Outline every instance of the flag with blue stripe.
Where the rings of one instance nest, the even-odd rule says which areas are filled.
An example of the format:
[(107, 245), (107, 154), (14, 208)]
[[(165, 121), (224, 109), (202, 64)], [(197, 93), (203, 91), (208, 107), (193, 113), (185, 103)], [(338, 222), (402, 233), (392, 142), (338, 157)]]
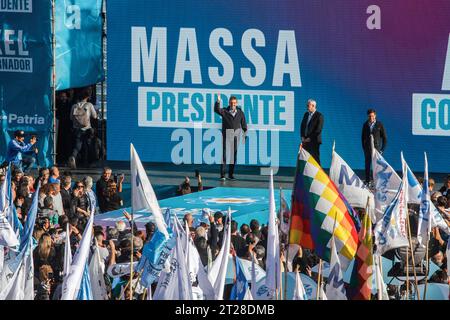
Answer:
[(89, 274), (88, 265), (86, 262), (85, 267), (83, 273), (77, 298), (77, 300), (93, 300), (93, 296), (91, 286), (90, 276)]
[(230, 300), (244, 300), (244, 298), (249, 287), (248, 283), (242, 268), (240, 260), (238, 257), (235, 257), (236, 263), (235, 262), (236, 270), (236, 281), (232, 289), (230, 297)]

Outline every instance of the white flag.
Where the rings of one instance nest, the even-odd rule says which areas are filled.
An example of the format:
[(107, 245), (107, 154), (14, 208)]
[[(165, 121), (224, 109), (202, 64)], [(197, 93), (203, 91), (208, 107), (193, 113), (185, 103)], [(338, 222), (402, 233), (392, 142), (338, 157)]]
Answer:
[(376, 284), (378, 300), (389, 300), (389, 298), (386, 285), (383, 279), (383, 275), (381, 271), (381, 269), (380, 262), (382, 258), (378, 255), (374, 255), (373, 257), (374, 265), (374, 271), (376, 274)]
[(256, 269), (255, 258), (253, 254), (253, 253), (251, 254), (252, 258), (251, 277), (251, 292), (253, 299), (255, 299), (256, 300), (258, 298), (257, 293), (257, 286)]
[(272, 169), (270, 173), (269, 190), (269, 211), (268, 234), (266, 254), (266, 279), (265, 283), (269, 291), (269, 299), (275, 299), (277, 291), (280, 287), (280, 283), (279, 282), (281, 270), (280, 269), (279, 242), (278, 227), (276, 221), (275, 201), (274, 194), (273, 178), (273, 174)]
[(231, 212), (230, 207), (228, 210), (226, 226), (225, 227), (223, 241), (221, 249), (215, 260), (213, 262), (211, 268), (208, 273), (208, 277), (210, 281), (213, 286), (216, 296), (218, 300), (223, 300), (223, 295), (229, 259), (230, 246), (231, 242)]
[(96, 238), (95, 240), (94, 252), (91, 258), (91, 261), (89, 265), (89, 273), (93, 298), (93, 300), (108, 300), (108, 295), (105, 282), (104, 280), (105, 266), (103, 259), (101, 259), (99, 250)]
[(243, 299), (244, 300), (254, 300), (253, 296), (252, 295), (251, 291), (249, 287), (247, 287), (245, 295)]
[(328, 299), (325, 293), (324, 289), (324, 285), (323, 282), (320, 286), (319, 296), (319, 300), (328, 300)]
[(364, 184), (351, 168), (334, 150), (334, 146), (333, 144), (332, 160), (329, 175), (330, 179), (334, 182), (351, 206), (355, 208), (366, 208), (368, 197), (369, 199), (369, 206), (368, 211), (372, 221), (375, 221), (375, 203), (374, 196), (372, 193)]
[(429, 235), (431, 231), (431, 225), (430, 221), (431, 217), (431, 209), (430, 205), (431, 201), (430, 197), (428, 173), (428, 167), (427, 156), (425, 152), (424, 156), (425, 162), (424, 173), (423, 190), (421, 193), (421, 201), (418, 222), (417, 241), (418, 239), (419, 244), (425, 247), (429, 240)]
[(301, 279), (300, 277), (300, 273), (299, 272), (295, 272), (295, 287), (294, 291), (293, 300), (307, 300), (307, 295)]
[(331, 239), (331, 252), (330, 267), (330, 271), (326, 287), (326, 292), (328, 300), (347, 300), (344, 284), (343, 274), (339, 258), (337, 253), (334, 238), (333, 236)]
[(73, 261), (70, 267), (69, 273), (64, 278), (63, 282), (62, 295), (61, 300), (76, 300), (78, 296), (78, 292), (80, 288), (80, 285), (83, 275), (89, 254), (92, 236), (93, 226), (94, 212), (91, 212), (91, 215), (86, 226), (79, 246), (74, 256)]
[(376, 149), (372, 147), (372, 159), (373, 177), (375, 185), (375, 218), (377, 219), (371, 220), (375, 223), (379, 221), (383, 215), (386, 209), (392, 202), (396, 195), (402, 180), (395, 171), (387, 162)]
[(192, 300), (192, 287), (189, 278), (189, 272), (186, 265), (186, 260), (183, 254), (183, 240), (181, 236), (181, 231), (176, 223), (174, 223), (174, 232), (176, 239), (176, 244), (169, 258), (170, 260), (170, 272), (162, 272), (159, 279), (157, 287), (153, 296), (153, 300)]
[(64, 260), (63, 273), (64, 277), (69, 274), (70, 268), (72, 261), (72, 254), (71, 249), (70, 238), (69, 223), (67, 223), (66, 226), (66, 236), (65, 241), (64, 256)]
[(152, 291), (151, 287), (148, 287), (147, 289), (147, 293), (146, 300), (153, 300), (152, 295)]
[(193, 293), (193, 297), (195, 292), (198, 293), (207, 300), (216, 300), (214, 289), (210, 281), (201, 261), (200, 256), (190, 236), (189, 231), (186, 223), (186, 231), (182, 235), (182, 239), (183, 243), (187, 243), (187, 248), (185, 253), (188, 271), (190, 280), (192, 284), (197, 281), (198, 283), (198, 287), (192, 287)]
[(9, 248), (18, 246), (19, 242), (17, 237), (13, 229), (3, 213), (1, 211), (0, 213), (0, 246), (10, 247)]
[[(414, 203), (422, 205), (422, 201), (423, 191), (422, 187), (415, 176), (409, 168), (406, 162), (404, 160), (408, 174), (407, 173), (408, 181), (408, 203)], [(439, 229), (447, 234), (450, 234), (450, 227), (445, 221), (438, 209), (437, 209), (434, 204), (430, 199), (429, 204), (430, 216), (429, 223), (428, 227), (431, 233), (431, 228), (438, 227)], [(418, 236), (419, 239), (419, 233)]]
[(168, 238), (169, 237), (161, 210), (153, 188), (147, 175), (143, 167), (140, 159), (132, 143), (130, 146), (131, 154), (131, 181), (132, 203), (133, 212), (136, 212), (145, 209), (149, 210), (153, 214), (157, 228)]
[(406, 219), (408, 218), (407, 197), (407, 185), (406, 166), (403, 164), (403, 175), (402, 182), (392, 202), (388, 205), (382, 218), (377, 222), (374, 230), (375, 242), (377, 249), (377, 254), (381, 255), (389, 250), (401, 247), (408, 247), (409, 245), (406, 226)]
[(2, 276), (2, 286), (0, 289), (0, 300), (34, 300), (34, 290), (33, 286), (34, 274), (33, 276), (34, 270), (32, 248), (32, 239), (30, 239), (21, 252), (17, 254), (10, 252), (13, 255), (5, 266), (4, 274), (2, 275), (6, 278), (5, 282)]

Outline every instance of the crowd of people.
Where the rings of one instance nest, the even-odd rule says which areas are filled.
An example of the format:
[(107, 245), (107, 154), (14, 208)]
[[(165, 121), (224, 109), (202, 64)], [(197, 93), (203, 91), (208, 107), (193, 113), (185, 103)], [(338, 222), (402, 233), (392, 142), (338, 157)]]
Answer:
[[(76, 251), (91, 213), (99, 214), (124, 207), (121, 195), (124, 175), (113, 175), (111, 168), (105, 167), (99, 179), (95, 184), (95, 193), (93, 179), (88, 176), (76, 181), (68, 170), (61, 174), (58, 167), (40, 168), (36, 177), (17, 168), (13, 169), (11, 185), (13, 202), (19, 219), (24, 224), (36, 191), (39, 197), (38, 214), (33, 236), (37, 243), (33, 253), (34, 261), (36, 299), (60, 299), (63, 276), (64, 246), (66, 239), (70, 239), (72, 254)], [(129, 262), (133, 253), (134, 261), (139, 261), (144, 245), (152, 239), (156, 229), (156, 225), (150, 222), (145, 225), (145, 230), (140, 230), (134, 225), (132, 234), (131, 216), (124, 210), (124, 215), (129, 221), (129, 225), (119, 220), (114, 227), (105, 228), (98, 225), (94, 225), (94, 236), (96, 244), (92, 243), (92, 253), (95, 245), (98, 246), (105, 268), (104, 280), (108, 287), (110, 299), (120, 299), (129, 294), (129, 289), (124, 291), (129, 275), (122, 276), (119, 281), (113, 281), (106, 271), (108, 267), (118, 263)], [(197, 249), (202, 263), (206, 266), (213, 261), (220, 250), (224, 236), (226, 214), (218, 211), (205, 218), (199, 218), (187, 213), (183, 219), (189, 228), (190, 234)], [(255, 219), (246, 224), (239, 225), (235, 220), (231, 221), (231, 253), (243, 259), (251, 260), (252, 256), (264, 270), (268, 233), (268, 226)], [(440, 269), (432, 275), (430, 282), (447, 283), (446, 261), (445, 250), (448, 236), (434, 227), (429, 247), (429, 257)], [(431, 199), (446, 221), (450, 226), (450, 174), (440, 189), (436, 192), (434, 180), (430, 178)], [(293, 260), (293, 268), (316, 279), (318, 275), (311, 270), (320, 260), (312, 250), (300, 248)], [(415, 249), (419, 248), (416, 244), (418, 208), (409, 204), (412, 237)], [(285, 248), (288, 236), (280, 232), (282, 246), (281, 251), (281, 259), (285, 262)], [(191, 193), (189, 181), (185, 181), (179, 188), (179, 194)], [(402, 294), (398, 287), (388, 285), (392, 299)], [(136, 299), (142, 298), (144, 290), (139, 290), (138, 285), (134, 294)], [(232, 284), (225, 288), (225, 296), (230, 293)], [(0, 177), (0, 182), (4, 182), (5, 176), (4, 172)], [(201, 189), (201, 176), (198, 176)], [(68, 225), (69, 234), (65, 233)], [(94, 212), (89, 209), (96, 208)]]

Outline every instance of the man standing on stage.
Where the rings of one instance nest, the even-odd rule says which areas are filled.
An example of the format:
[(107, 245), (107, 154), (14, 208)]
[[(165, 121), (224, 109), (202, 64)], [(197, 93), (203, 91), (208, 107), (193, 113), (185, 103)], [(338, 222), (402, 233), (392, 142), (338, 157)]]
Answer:
[(301, 125), (301, 139), (303, 148), (310, 153), (313, 157), (318, 163), (320, 166), (320, 144), (322, 144), (322, 140), (321, 133), (323, 128), (324, 118), (322, 114), (315, 109), (317, 105), (315, 100), (309, 99), (307, 102), (307, 111), (304, 115)]
[(246, 137), (247, 126), (245, 116), (241, 108), (237, 108), (237, 98), (233, 96), (230, 97), (229, 102), (229, 106), (226, 108), (220, 108), (221, 98), (219, 92), (217, 100), (214, 106), (214, 111), (222, 117), (222, 131), (223, 153), (223, 157), (221, 167), (221, 180), (225, 180), (225, 166), (228, 152), (230, 159), (228, 176), (230, 180), (235, 180), (234, 175), (234, 171), (236, 160), (239, 140), (241, 136), (241, 132), (244, 131), (244, 142)]
[(367, 111), (368, 119), (364, 124), (362, 130), (362, 146), (364, 151), (365, 159), (365, 181), (368, 185), (372, 179), (370, 172), (371, 168), (372, 156), (371, 140), (370, 137), (373, 136), (374, 140), (374, 145), (375, 149), (382, 153), (383, 153), (386, 147), (387, 142), (387, 138), (384, 126), (381, 122), (376, 120), (376, 113), (374, 109), (370, 109)]

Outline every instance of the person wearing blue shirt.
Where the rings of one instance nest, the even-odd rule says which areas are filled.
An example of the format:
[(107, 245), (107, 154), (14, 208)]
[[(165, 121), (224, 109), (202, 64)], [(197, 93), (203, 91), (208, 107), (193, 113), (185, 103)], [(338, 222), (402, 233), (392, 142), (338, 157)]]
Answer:
[[(12, 163), (16, 167), (22, 169), (22, 154), (28, 152), (32, 150), (33, 146), (36, 142), (36, 137), (31, 137), (29, 143), (27, 144), (24, 142), (25, 138), (25, 134), (23, 130), (18, 130), (14, 132), (14, 139), (9, 142), (7, 149), (6, 160), (8, 163)], [(31, 164), (27, 167), (31, 169)]]

